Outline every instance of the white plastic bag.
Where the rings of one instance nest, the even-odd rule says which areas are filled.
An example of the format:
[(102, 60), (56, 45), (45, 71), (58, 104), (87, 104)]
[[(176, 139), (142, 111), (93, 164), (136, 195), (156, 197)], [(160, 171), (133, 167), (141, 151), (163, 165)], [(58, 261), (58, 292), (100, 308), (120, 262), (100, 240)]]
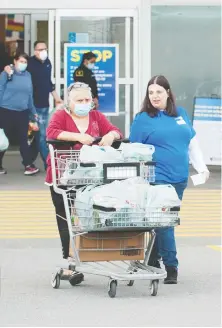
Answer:
[(103, 179), (103, 169), (102, 164), (98, 164), (97, 163), (95, 167), (82, 167), (78, 164), (75, 168), (71, 168), (72, 164), (73, 163), (69, 163), (66, 167), (64, 172), (59, 182), (63, 185), (71, 184), (76, 185), (84, 185), (90, 182), (89, 181), (89, 180), (94, 183), (98, 183), (102, 181)]
[(81, 163), (90, 163), (99, 162), (101, 163), (111, 161), (111, 162), (116, 161), (121, 161), (122, 159), (121, 153), (115, 149), (109, 146), (100, 147), (95, 145), (91, 146), (84, 145), (81, 149), (80, 152), (80, 156), (79, 158)]
[(167, 226), (172, 224), (172, 220), (176, 217), (170, 212), (170, 208), (181, 206), (181, 202), (176, 192), (175, 188), (171, 185), (158, 185), (154, 186), (151, 186), (147, 193), (147, 200), (145, 217), (146, 221), (153, 222), (162, 226)]
[[(90, 188), (83, 189), (77, 193), (76, 200), (76, 204), (78, 207), (78, 202), (86, 203), (86, 208), (93, 210), (93, 204), (104, 208), (103, 210), (98, 209), (93, 211), (92, 225), (99, 222), (103, 227), (109, 221), (110, 225), (117, 226), (121, 226), (125, 224), (128, 226), (131, 222), (134, 225), (141, 224), (145, 215), (145, 200), (146, 191), (150, 184), (145, 184), (143, 178), (137, 177), (121, 181), (115, 181), (109, 184)], [(115, 210), (110, 211), (110, 207)]]
[(94, 188), (96, 187), (92, 185), (90, 185), (79, 189), (76, 193), (75, 205), (77, 217), (78, 217), (79, 224), (81, 228), (85, 227), (86, 228), (92, 227), (93, 223), (92, 219), (93, 205), (90, 191)]
[(169, 184), (170, 185), (160, 185), (150, 186), (150, 188), (147, 194), (147, 207), (162, 208), (167, 207), (169, 208), (173, 207), (180, 206), (181, 202), (178, 196), (174, 187), (173, 186)]
[(4, 151), (8, 149), (9, 145), (9, 143), (8, 139), (5, 134), (3, 129), (0, 129), (0, 151)]
[(124, 159), (124, 160), (129, 161), (152, 161), (152, 157), (155, 150), (155, 148), (153, 145), (149, 145), (145, 144), (137, 143), (126, 144), (122, 143), (119, 149), (122, 150), (122, 155)]

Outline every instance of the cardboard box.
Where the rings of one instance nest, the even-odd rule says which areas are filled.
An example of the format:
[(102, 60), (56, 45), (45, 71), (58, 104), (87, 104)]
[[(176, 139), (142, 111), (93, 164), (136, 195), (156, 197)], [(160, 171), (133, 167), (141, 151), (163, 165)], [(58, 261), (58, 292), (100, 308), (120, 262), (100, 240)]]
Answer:
[(144, 244), (145, 232), (99, 232), (95, 233), (90, 233), (76, 237), (76, 245), (79, 252), (80, 259), (82, 262), (105, 261), (137, 260), (144, 260)]

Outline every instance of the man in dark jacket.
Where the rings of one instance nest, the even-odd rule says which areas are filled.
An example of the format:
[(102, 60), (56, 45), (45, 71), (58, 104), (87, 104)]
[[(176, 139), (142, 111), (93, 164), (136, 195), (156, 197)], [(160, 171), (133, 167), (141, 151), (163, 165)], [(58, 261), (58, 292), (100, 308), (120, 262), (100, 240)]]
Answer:
[(30, 73), (32, 78), (33, 86), (33, 95), (34, 103), (38, 115), (39, 133), (39, 145), (40, 153), (46, 169), (46, 161), (48, 154), (48, 148), (46, 142), (46, 129), (48, 124), (49, 114), (49, 96), (51, 92), (55, 101), (57, 105), (63, 102), (62, 101), (56, 92), (53, 84), (51, 80), (51, 76), (52, 66), (50, 61), (48, 57), (47, 47), (45, 43), (41, 41), (36, 41), (34, 44), (34, 56), (29, 59), (27, 69)]
[(76, 82), (80, 82), (88, 84), (90, 87), (92, 92), (93, 100), (95, 104), (95, 108), (98, 108), (98, 95), (97, 82), (93, 73), (92, 70), (94, 67), (97, 56), (92, 52), (88, 52), (83, 55), (81, 64), (74, 72), (73, 76), (73, 80)]

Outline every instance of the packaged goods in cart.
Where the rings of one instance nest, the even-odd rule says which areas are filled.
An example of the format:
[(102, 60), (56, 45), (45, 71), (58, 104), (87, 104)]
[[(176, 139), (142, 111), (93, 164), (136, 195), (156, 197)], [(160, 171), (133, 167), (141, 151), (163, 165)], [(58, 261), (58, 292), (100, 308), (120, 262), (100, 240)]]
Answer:
[(158, 186), (152, 186), (147, 183), (146, 184), (142, 178), (134, 178), (121, 181), (115, 181), (111, 184), (94, 187), (87, 187), (77, 192), (75, 205), (79, 219), (81, 222), (82, 226), (87, 226), (91, 228), (112, 227), (142, 227), (149, 223), (151, 224), (156, 223), (158, 224), (167, 225), (172, 219), (169, 209), (176, 206), (180, 206), (180, 202), (174, 188), (171, 186), (166, 185)]
[(83, 185), (90, 180), (96, 181), (94, 180), (98, 179), (98, 184), (101, 180), (102, 183), (103, 175), (103, 168), (102, 164), (97, 164), (87, 165), (83, 165), (80, 163), (72, 163), (70, 159), (65, 168), (64, 172), (61, 178), (60, 177), (60, 182), (62, 185), (66, 185), (72, 183), (73, 183), (73, 185), (77, 184), (76, 182)]
[(155, 148), (154, 146), (145, 144), (137, 143), (128, 144), (122, 143), (119, 149), (121, 150), (122, 154), (123, 157), (125, 161), (132, 161), (138, 162), (143, 161), (147, 162), (148, 161), (152, 161), (153, 155), (154, 151), (155, 153)]
[(111, 161), (116, 162), (121, 161), (123, 160), (122, 155), (119, 151), (109, 146), (100, 147), (96, 145), (90, 146), (85, 145), (81, 148), (80, 152), (80, 156), (79, 158), (81, 163), (88, 163), (99, 162), (101, 163)]
[(101, 183), (103, 180), (103, 163), (110, 162), (110, 163), (115, 162), (120, 162), (123, 160), (122, 156), (120, 152), (111, 147), (106, 146), (108, 147), (90, 146), (84, 145), (81, 149), (79, 155), (78, 161), (74, 158), (67, 158), (65, 168), (60, 179), (60, 183), (63, 185), (72, 184), (77, 185), (82, 185), (90, 183)]

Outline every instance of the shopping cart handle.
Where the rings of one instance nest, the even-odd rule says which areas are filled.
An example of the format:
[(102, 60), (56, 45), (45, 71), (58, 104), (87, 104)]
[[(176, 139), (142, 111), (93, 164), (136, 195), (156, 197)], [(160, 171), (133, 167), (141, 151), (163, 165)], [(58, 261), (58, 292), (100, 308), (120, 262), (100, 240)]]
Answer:
[(78, 143), (74, 141), (66, 141), (54, 139), (49, 139), (45, 142), (47, 142), (47, 144), (55, 145), (64, 146), (68, 146), (66, 145), (71, 146), (73, 146)]
[(180, 211), (180, 207), (178, 206), (174, 206), (176, 207), (170, 208), (171, 213), (172, 212), (179, 212)]
[[(74, 141), (66, 141), (54, 139), (48, 139), (47, 142), (49, 144), (56, 146), (56, 145), (61, 146), (73, 146), (81, 143)], [(112, 146), (113, 148), (118, 149), (121, 143), (128, 143), (130, 142), (129, 139), (121, 139), (114, 141), (114, 142)], [(98, 144), (102, 139), (102, 137), (98, 137), (97, 139), (96, 137), (93, 143), (94, 144)]]

